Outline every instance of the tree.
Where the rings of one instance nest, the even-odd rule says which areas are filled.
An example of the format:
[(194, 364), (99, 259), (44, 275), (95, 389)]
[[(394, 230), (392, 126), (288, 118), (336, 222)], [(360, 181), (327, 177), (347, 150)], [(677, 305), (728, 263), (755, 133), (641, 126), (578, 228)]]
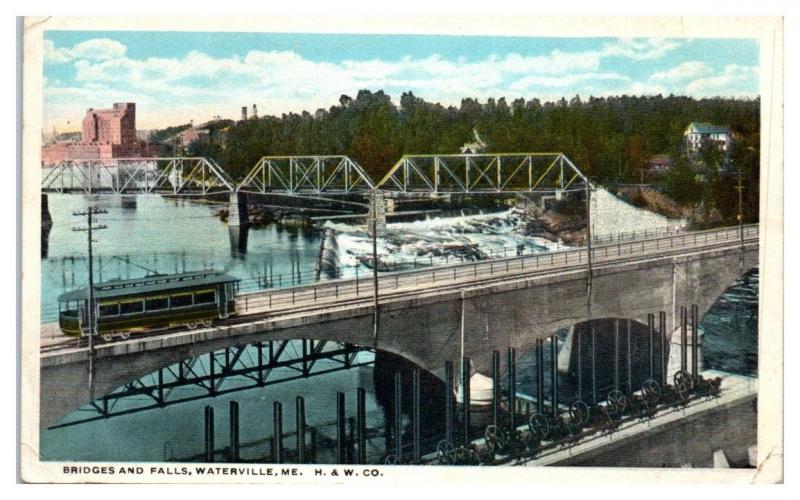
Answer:
[(625, 153), (625, 176), (630, 177), (639, 173), (640, 182), (644, 184), (644, 175), (646, 163), (648, 159), (651, 155), (647, 141), (643, 136), (637, 134), (631, 136), (627, 141)]
[(667, 176), (667, 194), (680, 203), (691, 203), (698, 202), (700, 198), (698, 192), (694, 172), (688, 159), (684, 154), (678, 154)]

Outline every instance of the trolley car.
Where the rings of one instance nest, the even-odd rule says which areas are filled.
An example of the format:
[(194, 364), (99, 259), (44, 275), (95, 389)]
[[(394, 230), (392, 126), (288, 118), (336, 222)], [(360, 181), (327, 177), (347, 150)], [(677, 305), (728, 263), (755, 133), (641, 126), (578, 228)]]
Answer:
[[(184, 325), (191, 329), (202, 326), (209, 326), (217, 319), (223, 319), (235, 313), (235, 294), (239, 280), (221, 272), (203, 271), (166, 275), (157, 275), (134, 279), (108, 281), (94, 285), (94, 293), (96, 330), (103, 340), (109, 341), (116, 337), (128, 338), (132, 332)], [(88, 287), (59, 295), (59, 327), (64, 334), (75, 336), (88, 335)]]

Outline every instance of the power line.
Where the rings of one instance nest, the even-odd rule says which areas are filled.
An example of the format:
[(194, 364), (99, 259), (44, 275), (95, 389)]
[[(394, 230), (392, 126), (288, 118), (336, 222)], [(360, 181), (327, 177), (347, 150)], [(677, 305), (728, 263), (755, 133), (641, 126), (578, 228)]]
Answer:
[(144, 266), (131, 262), (129, 258), (125, 259), (123, 259), (117, 256), (112, 256), (112, 259), (116, 259), (127, 264), (132, 264), (137, 267), (143, 269), (149, 273), (153, 273), (153, 275), (157, 275), (162, 274), (157, 271), (155, 271)]
[[(92, 248), (93, 241), (92, 237), (93, 231), (98, 230), (107, 229), (107, 225), (93, 225), (93, 215), (105, 214), (108, 211), (91, 206), (86, 211), (73, 213), (74, 216), (87, 216), (87, 227), (74, 227), (72, 231), (87, 232), (88, 256), (88, 300), (87, 315), (89, 330), (88, 334), (89, 344), (89, 383), (90, 391), (93, 391), (93, 360), (95, 353), (93, 340), (96, 333), (96, 322), (94, 316), (95, 305), (94, 303), (93, 258), (93, 252)], [(78, 320), (80, 325), (80, 315), (78, 315)]]

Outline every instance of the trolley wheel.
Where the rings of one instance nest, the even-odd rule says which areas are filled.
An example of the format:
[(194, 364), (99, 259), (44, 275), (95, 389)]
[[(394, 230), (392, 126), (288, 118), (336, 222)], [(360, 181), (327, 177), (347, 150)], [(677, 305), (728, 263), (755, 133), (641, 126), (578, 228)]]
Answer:
[(213, 319), (209, 319), (211, 318), (207, 319), (203, 319), (201, 323), (203, 327), (208, 327), (212, 326), (213, 322)]
[(681, 393), (685, 395), (691, 391), (694, 387), (694, 380), (691, 374), (682, 370), (675, 373), (673, 380), (676, 387)]
[(486, 441), (492, 445), (493, 449), (500, 451), (505, 449), (507, 442), (505, 434), (502, 429), (494, 425), (488, 425), (485, 432), (485, 437)]
[(536, 413), (530, 417), (528, 424), (530, 432), (538, 437), (540, 441), (549, 437), (550, 433), (550, 426), (548, 418), (544, 415), (539, 413)]
[(385, 458), (385, 464), (388, 465), (397, 465), (399, 462), (397, 455), (391, 454)]
[(644, 399), (647, 403), (652, 404), (658, 402), (661, 397), (661, 389), (660, 384), (656, 381), (652, 379), (647, 379), (642, 385), (642, 394)]
[(115, 336), (111, 333), (105, 333), (100, 335), (101, 339), (105, 342), (109, 342), (113, 341), (114, 337)]
[(130, 331), (124, 331), (119, 333), (119, 335), (121, 339), (126, 340), (130, 338)]
[(627, 407), (627, 399), (623, 392), (618, 389), (614, 389), (609, 393), (607, 397), (607, 401), (612, 410), (616, 414), (623, 414)]
[(455, 456), (456, 450), (453, 444), (446, 440), (441, 440), (437, 445), (437, 453), (438, 459), (440, 464), (445, 465), (453, 465), (455, 462)]
[(198, 321), (190, 321), (186, 323), (186, 327), (191, 330), (196, 329), (199, 325)]

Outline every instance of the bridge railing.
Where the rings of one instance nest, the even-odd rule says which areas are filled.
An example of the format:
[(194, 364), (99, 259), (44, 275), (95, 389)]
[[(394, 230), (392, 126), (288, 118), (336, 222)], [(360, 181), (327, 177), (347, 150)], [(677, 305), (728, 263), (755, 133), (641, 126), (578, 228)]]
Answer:
[[(557, 270), (561, 272), (585, 270), (587, 261), (587, 248), (579, 248), (504, 259), (491, 260), (399, 272), (383, 273), (378, 277), (379, 296), (386, 296), (398, 292), (413, 290), (428, 291), (439, 286), (450, 286), (454, 284), (474, 285), (500, 275), (512, 276), (540, 271)], [(237, 296), (237, 307), (240, 313), (253, 314), (288, 309), (297, 309), (322, 303), (336, 303), (373, 297), (373, 277), (369, 276), (334, 280), (291, 288), (241, 294)], [(620, 241), (594, 247), (592, 253), (593, 264), (597, 265), (622, 259), (644, 258), (672, 253), (689, 249), (736, 243), (740, 237), (738, 227), (679, 234), (627, 242)], [(744, 226), (744, 238), (749, 245), (758, 239), (759, 225)]]
[(601, 234), (593, 234), (592, 242), (595, 244), (614, 243), (618, 241), (630, 241), (677, 234), (687, 233), (686, 230), (676, 226), (664, 226), (658, 228), (639, 230)]

